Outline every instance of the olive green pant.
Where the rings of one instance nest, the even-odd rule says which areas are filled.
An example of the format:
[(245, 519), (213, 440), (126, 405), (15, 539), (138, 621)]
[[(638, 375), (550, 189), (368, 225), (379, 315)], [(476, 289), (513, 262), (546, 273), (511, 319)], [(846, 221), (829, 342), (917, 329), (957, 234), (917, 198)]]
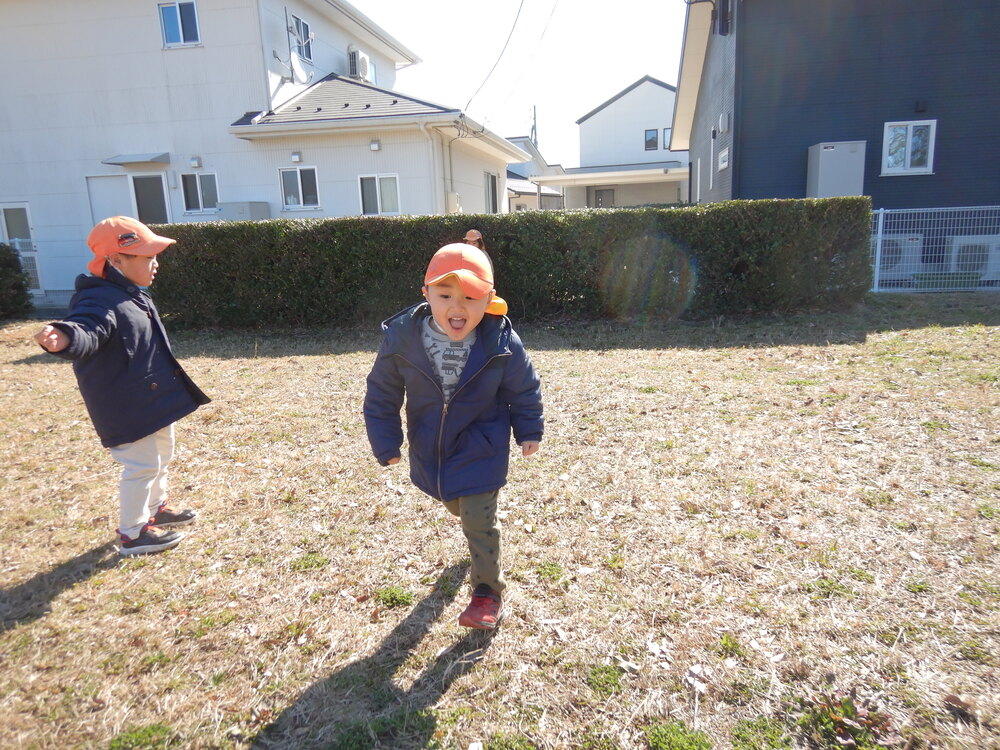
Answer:
[(460, 519), (463, 531), (469, 545), (471, 565), (470, 572), (470, 582), (473, 588), (482, 583), (486, 584), (498, 594), (502, 594), (506, 587), (501, 565), (501, 529), (497, 516), (497, 504), (500, 490), (462, 497), (443, 503), (448, 511)]

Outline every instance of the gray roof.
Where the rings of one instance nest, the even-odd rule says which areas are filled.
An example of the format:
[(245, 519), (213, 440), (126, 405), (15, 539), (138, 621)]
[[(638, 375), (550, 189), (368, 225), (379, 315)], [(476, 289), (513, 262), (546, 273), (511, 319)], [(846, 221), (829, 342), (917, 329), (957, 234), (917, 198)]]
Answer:
[(330, 74), (272, 112), (262, 113), (247, 113), (233, 124), (234, 126), (256, 124), (262, 125), (313, 122), (330, 122), (360, 119), (407, 116), (412, 117), (447, 114), (460, 114), (459, 110), (430, 103), (353, 79)]
[(507, 184), (507, 189), (519, 195), (536, 195), (540, 191), (543, 196), (556, 196), (560, 195), (559, 191), (548, 186), (539, 186), (529, 180), (520, 178), (512, 178), (508, 175)]

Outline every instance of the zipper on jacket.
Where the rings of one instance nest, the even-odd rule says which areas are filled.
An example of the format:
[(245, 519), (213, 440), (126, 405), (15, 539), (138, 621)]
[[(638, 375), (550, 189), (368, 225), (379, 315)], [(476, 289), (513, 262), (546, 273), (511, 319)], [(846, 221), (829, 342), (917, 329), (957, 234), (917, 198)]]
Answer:
[[(450, 402), (444, 400), (444, 394), (440, 384), (423, 370), (401, 354), (394, 354), (426, 376), (438, 389), (442, 397), (443, 407), (438, 432), (436, 453), (437, 457), (437, 471), (438, 499), (444, 501), (442, 482), (443, 454), (443, 440), (444, 426)], [(485, 362), (468, 380), (456, 389), (452, 395), (452, 400), (490, 364), (492, 360), (499, 357), (510, 356), (509, 351), (492, 355)]]

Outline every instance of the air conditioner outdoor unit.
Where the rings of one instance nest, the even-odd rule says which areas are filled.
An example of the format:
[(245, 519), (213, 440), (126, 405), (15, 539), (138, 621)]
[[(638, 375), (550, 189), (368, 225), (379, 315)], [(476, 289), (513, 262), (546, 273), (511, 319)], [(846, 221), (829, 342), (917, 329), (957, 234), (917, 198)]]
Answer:
[[(920, 233), (895, 233), (881, 235), (881, 252), (879, 258), (878, 277), (879, 283), (893, 282), (912, 281), (913, 274), (924, 271), (922, 256), (924, 236)], [(872, 235), (873, 256), (877, 249), (878, 235)]]
[(948, 271), (954, 273), (980, 274), (978, 283), (991, 282), (991, 286), (1000, 282), (1000, 235), (972, 235), (968, 236), (953, 236), (949, 238)]
[(369, 80), (370, 74), (370, 59), (367, 54), (358, 50), (351, 50), (349, 53), (349, 76), (365, 80)]

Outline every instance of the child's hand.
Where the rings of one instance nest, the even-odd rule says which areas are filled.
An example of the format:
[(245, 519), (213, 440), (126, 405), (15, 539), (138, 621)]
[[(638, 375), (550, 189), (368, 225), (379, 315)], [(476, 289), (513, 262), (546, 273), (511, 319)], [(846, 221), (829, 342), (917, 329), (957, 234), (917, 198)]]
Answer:
[(387, 461), (387, 465), (391, 465), (390, 466), (398, 464), (400, 460), (400, 457), (396, 457), (392, 458)]
[(531, 455), (537, 452), (540, 447), (540, 443), (536, 441), (526, 441), (521, 444), (522, 452), (522, 456), (526, 457)]
[(34, 335), (34, 340), (45, 349), (50, 352), (59, 352), (66, 348), (69, 344), (69, 339), (67, 335), (60, 330), (50, 325), (46, 325), (43, 329)]

